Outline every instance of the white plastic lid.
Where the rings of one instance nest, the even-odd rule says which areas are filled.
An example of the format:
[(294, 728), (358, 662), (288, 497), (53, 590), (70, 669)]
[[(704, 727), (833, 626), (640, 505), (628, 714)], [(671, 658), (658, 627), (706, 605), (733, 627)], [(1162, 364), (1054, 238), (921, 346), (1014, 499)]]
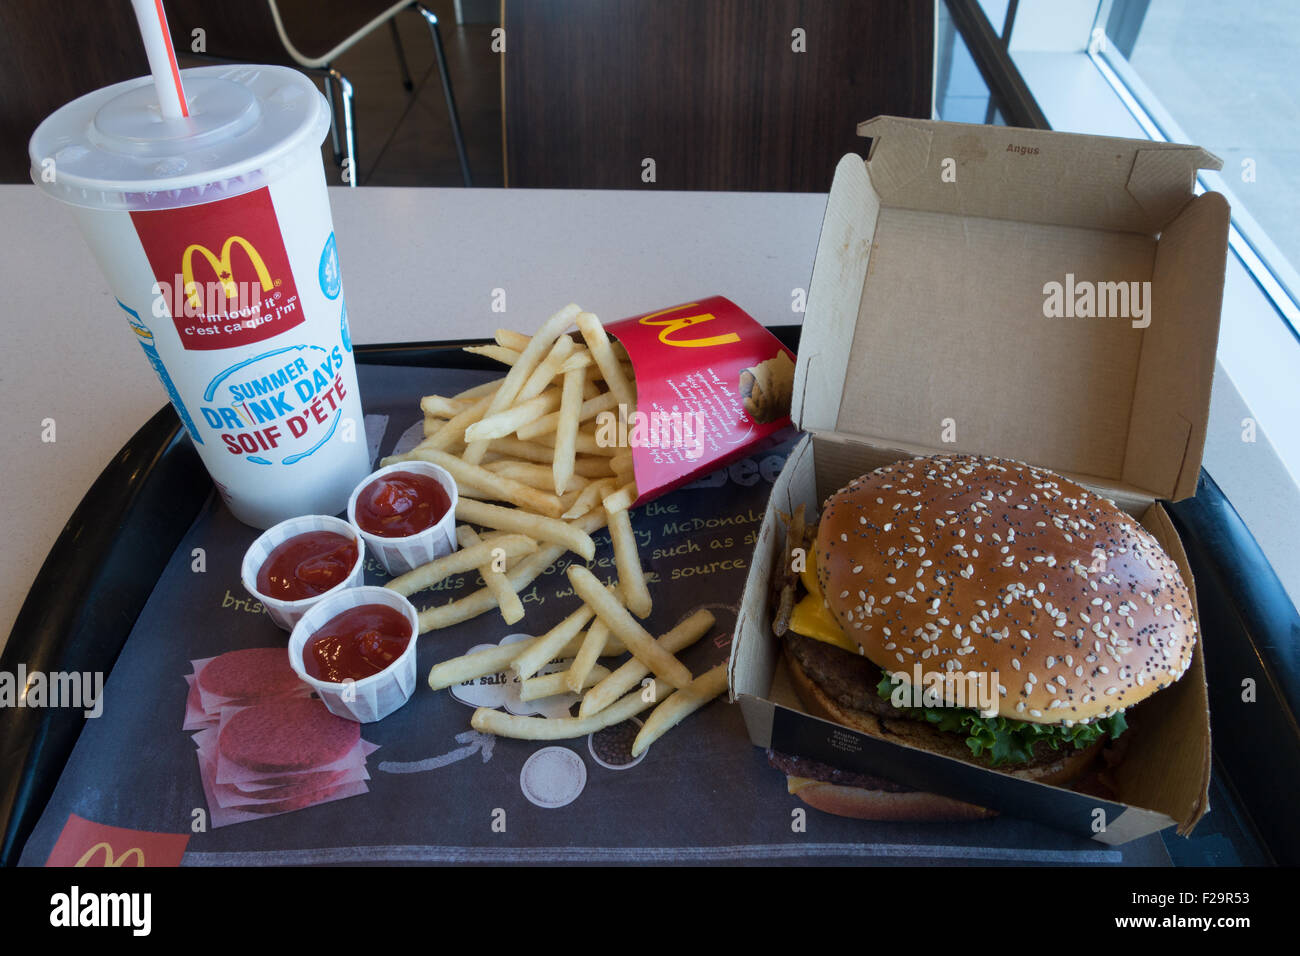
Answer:
[(29, 144), (32, 181), (55, 198), (78, 206), (113, 210), (176, 208), (238, 195), (265, 186), (300, 160), (295, 154), (305, 146), (317, 151), (329, 127), (330, 113), (326, 100), (307, 76), (289, 67), (262, 65), (223, 65), (182, 70), (190, 116), (167, 120), (161, 116), (152, 77), (142, 77), (100, 89), (70, 102), (45, 119), (35, 131)]

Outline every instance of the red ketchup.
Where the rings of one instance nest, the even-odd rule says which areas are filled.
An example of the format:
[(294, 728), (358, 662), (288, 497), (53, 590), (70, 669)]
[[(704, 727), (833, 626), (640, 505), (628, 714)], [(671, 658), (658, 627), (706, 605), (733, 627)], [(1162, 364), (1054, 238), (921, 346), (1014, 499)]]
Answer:
[(306, 643), (303, 652), (305, 670), (313, 678), (327, 682), (340, 683), (348, 679), (356, 681), (382, 671), (404, 652), (412, 636), (412, 628), (409, 620), (403, 613), (387, 605), (370, 604), (354, 607), (332, 618), (316, 631)]
[(297, 535), (283, 542), (273, 550), (258, 571), (257, 588), (263, 595), (284, 601), (295, 601), (320, 595), (346, 580), (354, 568), (358, 555), (358, 544), (353, 538), (335, 532), (313, 531)]
[(450, 499), (446, 491), (436, 479), (425, 474), (407, 471), (395, 471), (382, 476), (364, 487), (358, 496), (355, 506), (356, 523), (368, 533), (387, 538), (405, 537), (419, 533), (437, 524), (450, 508)]

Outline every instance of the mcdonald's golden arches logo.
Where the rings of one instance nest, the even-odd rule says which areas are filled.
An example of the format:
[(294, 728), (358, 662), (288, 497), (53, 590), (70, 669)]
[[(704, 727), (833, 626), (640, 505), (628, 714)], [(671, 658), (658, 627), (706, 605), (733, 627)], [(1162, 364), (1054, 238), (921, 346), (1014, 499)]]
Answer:
[(639, 320), (641, 324), (649, 326), (662, 326), (657, 339), (663, 344), (675, 347), (708, 347), (725, 345), (740, 341), (740, 336), (734, 332), (717, 335), (686, 339), (671, 337), (677, 332), (717, 318), (713, 313), (706, 312), (699, 314), (662, 318), (660, 317), (682, 308), (688, 309), (698, 307), (698, 302), (645, 315)]
[(263, 291), (269, 292), (274, 284), (271, 274), (254, 245), (242, 236), (232, 235), (224, 241), (219, 255), (214, 254), (208, 247), (198, 243), (189, 244), (183, 252), (181, 273), (187, 298), (194, 309), (202, 309), (203, 303), (194, 279), (193, 264), (195, 253), (199, 254), (211, 267), (228, 300), (235, 298), (238, 292), (231, 260), (232, 249), (237, 245), (241, 247), (249, 259)]
[(146, 866), (143, 850), (138, 847), (131, 847), (115, 858), (113, 849), (109, 843), (104, 840), (90, 847), (73, 866), (78, 867), (85, 867), (92, 866), (92, 860), (102, 848), (104, 859), (103, 866), (109, 868), (124, 867), (127, 859), (134, 855), (136, 867)]

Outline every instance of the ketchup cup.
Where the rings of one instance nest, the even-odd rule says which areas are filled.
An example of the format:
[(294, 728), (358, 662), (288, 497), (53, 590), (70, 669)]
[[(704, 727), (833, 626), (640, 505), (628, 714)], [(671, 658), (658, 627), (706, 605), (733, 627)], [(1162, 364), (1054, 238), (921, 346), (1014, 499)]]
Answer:
[[(365, 541), (369, 550), (383, 565), (388, 573), (397, 576), (456, 550), (455, 517), (458, 495), (454, 479), (448, 472), (434, 464), (417, 460), (393, 464), (375, 471), (356, 486), (349, 500), (347, 513), (350, 524)], [(447, 510), (432, 526), (404, 537), (388, 537), (370, 532), (358, 522), (358, 498), (371, 484), (397, 472), (410, 472), (430, 477), (440, 485), (448, 500)]]
[[(336, 517), (320, 515), (308, 515), (288, 519), (273, 526), (257, 538), (245, 553), (241, 568), (241, 578), (244, 588), (265, 606), (268, 614), (277, 625), (287, 631), (292, 631), (297, 622), (308, 610), (325, 597), (347, 588), (359, 586), (363, 581), (366, 548), (361, 535), (348, 523)], [(286, 601), (264, 593), (257, 586), (259, 571), (275, 548), (294, 537), (316, 531), (333, 532), (356, 542), (357, 557), (347, 576), (322, 594), (291, 601)]]
[[(302, 680), (313, 688), (331, 713), (363, 723), (378, 721), (400, 708), (413, 694), (416, 682), (416, 647), (419, 630), (417, 610), (405, 597), (383, 587), (363, 586), (332, 593), (302, 616), (289, 638), (288, 649), (290, 665)], [(355, 607), (377, 604), (395, 609), (410, 623), (411, 635), (403, 652), (384, 669), (367, 677), (335, 683), (318, 679), (307, 673), (304, 661), (304, 650), (310, 640), (325, 624)]]

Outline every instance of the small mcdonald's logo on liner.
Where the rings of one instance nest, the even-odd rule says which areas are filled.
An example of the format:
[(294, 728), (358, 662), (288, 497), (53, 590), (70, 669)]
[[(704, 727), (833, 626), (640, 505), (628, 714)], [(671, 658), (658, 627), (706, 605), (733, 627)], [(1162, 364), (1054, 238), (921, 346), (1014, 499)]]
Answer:
[(189, 838), (189, 833), (166, 833), (125, 828), (99, 823), (71, 813), (45, 863), (46, 867), (115, 868), (177, 866), (181, 863)]
[(139, 846), (133, 846), (114, 857), (113, 847), (108, 842), (100, 842), (90, 847), (73, 866), (80, 867), (93, 866), (97, 854), (103, 850), (103, 867), (110, 868), (125, 866), (128, 859), (134, 857), (134, 866), (141, 867), (146, 866), (144, 852)]

